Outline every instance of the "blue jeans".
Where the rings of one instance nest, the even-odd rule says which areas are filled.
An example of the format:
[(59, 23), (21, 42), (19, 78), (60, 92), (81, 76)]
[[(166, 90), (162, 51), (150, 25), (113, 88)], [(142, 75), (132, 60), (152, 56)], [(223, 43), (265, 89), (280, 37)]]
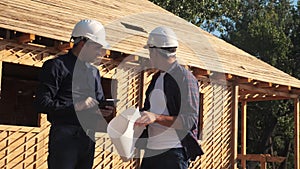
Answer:
[[(142, 161), (141, 168), (142, 169), (187, 169), (189, 165), (189, 161), (183, 148), (173, 148), (166, 151), (156, 150), (151, 150), (147, 149), (146, 148), (144, 157), (145, 156)], [(153, 154), (158, 154), (153, 156), (152, 157)]]
[(49, 138), (49, 142), (48, 149), (49, 147), (48, 164), (48, 168), (51, 169), (91, 169), (93, 165), (94, 156), (95, 148), (95, 143), (90, 137), (94, 138), (94, 131), (89, 137), (86, 133), (80, 126), (64, 125), (58, 125), (56, 126), (51, 126)]

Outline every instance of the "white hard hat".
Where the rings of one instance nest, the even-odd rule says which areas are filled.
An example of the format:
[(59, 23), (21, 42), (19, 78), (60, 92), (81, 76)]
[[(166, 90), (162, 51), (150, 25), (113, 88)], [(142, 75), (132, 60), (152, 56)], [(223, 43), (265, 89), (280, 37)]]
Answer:
[(102, 45), (104, 48), (108, 48), (109, 46), (109, 45), (105, 38), (106, 35), (104, 27), (101, 23), (95, 20), (92, 20), (86, 19), (78, 22), (75, 26), (72, 32), (72, 37), (85, 37), (97, 43)]
[(173, 47), (178, 47), (178, 44), (177, 37), (173, 30), (167, 27), (161, 26), (156, 28), (150, 32), (147, 43), (147, 46), (150, 47), (166, 48)]

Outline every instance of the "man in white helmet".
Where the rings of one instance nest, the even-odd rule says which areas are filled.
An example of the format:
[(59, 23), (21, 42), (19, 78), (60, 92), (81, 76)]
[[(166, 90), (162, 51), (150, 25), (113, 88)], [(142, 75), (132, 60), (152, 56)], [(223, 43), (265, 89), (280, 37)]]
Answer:
[(48, 160), (48, 169), (91, 169), (93, 165), (95, 146), (94, 138), (95, 130), (98, 124), (99, 120), (113, 112), (114, 107), (108, 106), (100, 111), (98, 107), (99, 102), (104, 100), (103, 90), (101, 85), (100, 76), (98, 69), (90, 64), (99, 56), (104, 56), (108, 45), (105, 39), (105, 31), (103, 25), (96, 20), (80, 20), (74, 27), (71, 38), (74, 43), (73, 47), (67, 54), (59, 56), (55, 59), (47, 60), (43, 65), (40, 77), (40, 84), (37, 91), (36, 98), (34, 102), (37, 112), (47, 114), (47, 118), (51, 125), (48, 149), (49, 153)]
[(142, 116), (134, 124), (147, 127), (141, 137), (137, 142), (136, 147), (145, 149), (144, 157), (141, 165), (141, 169), (187, 169), (189, 165), (189, 160), (194, 160), (203, 153), (201, 148), (197, 141), (199, 109), (199, 90), (198, 83), (194, 76), (186, 69), (178, 64), (176, 60), (176, 50), (178, 46), (178, 41), (176, 35), (173, 30), (167, 27), (157, 27), (150, 33), (146, 47), (149, 49), (150, 59), (153, 67), (160, 71), (153, 76), (146, 92), (146, 97), (142, 111)]

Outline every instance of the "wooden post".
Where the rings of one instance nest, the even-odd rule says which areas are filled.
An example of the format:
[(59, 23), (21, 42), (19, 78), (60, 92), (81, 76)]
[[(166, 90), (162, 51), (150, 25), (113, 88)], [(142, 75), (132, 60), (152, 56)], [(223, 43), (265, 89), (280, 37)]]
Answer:
[(260, 163), (261, 169), (267, 169), (267, 163), (264, 159), (263, 161), (260, 161)]
[[(246, 101), (242, 101), (241, 112), (241, 153), (242, 155), (246, 155), (246, 143), (247, 123), (246, 119), (247, 121), (247, 103)], [(242, 169), (246, 169), (246, 160), (244, 159), (241, 160)]]
[(144, 94), (144, 86), (145, 72), (143, 69), (140, 73), (140, 77), (139, 88), (139, 101), (138, 105), (140, 109), (141, 108), (143, 107), (144, 96), (143, 98)]
[(295, 99), (294, 100), (294, 126), (295, 124), (294, 131), (294, 162), (294, 169), (300, 169), (300, 142), (299, 144), (300, 137), (299, 131), (300, 133), (300, 124), (299, 117), (300, 119), (299, 106), (299, 98)]
[(28, 34), (24, 33), (24, 34), (17, 38), (19, 43), (23, 43), (32, 42), (34, 39), (35, 41), (35, 35), (33, 34)]
[[(1, 91), (2, 87), (1, 89), (2, 83), (2, 61), (0, 61), (0, 100), (1, 98)], [(2, 59), (1, 57), (0, 59)]]
[(235, 84), (233, 86), (232, 103), (232, 139), (232, 147), (231, 145), (232, 150), (231, 165), (233, 169), (237, 169), (237, 164), (238, 146), (238, 96), (239, 86)]

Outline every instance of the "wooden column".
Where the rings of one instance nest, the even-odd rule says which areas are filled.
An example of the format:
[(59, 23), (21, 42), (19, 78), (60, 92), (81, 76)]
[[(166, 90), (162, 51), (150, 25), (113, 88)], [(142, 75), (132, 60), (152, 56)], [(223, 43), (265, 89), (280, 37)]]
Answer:
[(139, 88), (139, 101), (138, 105), (140, 109), (141, 108), (143, 107), (144, 97), (144, 85), (145, 81), (144, 83), (145, 76), (145, 72), (143, 69), (140, 73), (140, 77)]
[[(2, 87), (1, 89), (2, 83), (2, 61), (0, 61), (0, 100), (1, 98), (1, 91)], [(1, 57), (0, 59), (2, 59)]]
[(238, 97), (239, 85), (238, 87), (235, 83), (233, 86), (232, 101), (232, 138), (231, 136), (232, 142), (232, 147), (231, 145), (232, 150), (231, 161), (231, 165), (233, 169), (237, 169), (237, 164), (238, 146)]
[[(247, 103), (246, 101), (242, 101), (241, 110), (241, 153), (242, 155), (246, 155), (246, 145), (248, 144), (246, 144), (247, 122)], [(246, 160), (244, 159), (241, 160), (242, 169), (246, 169)]]
[(294, 162), (294, 169), (300, 169), (300, 142), (299, 144), (300, 137), (299, 131), (300, 133), (300, 123), (299, 118), (300, 120), (299, 105), (299, 98), (295, 99), (294, 100), (294, 126), (295, 124), (294, 131)]
[(260, 161), (260, 165), (261, 167), (259, 168), (263, 169), (267, 169), (267, 162), (265, 161)]

